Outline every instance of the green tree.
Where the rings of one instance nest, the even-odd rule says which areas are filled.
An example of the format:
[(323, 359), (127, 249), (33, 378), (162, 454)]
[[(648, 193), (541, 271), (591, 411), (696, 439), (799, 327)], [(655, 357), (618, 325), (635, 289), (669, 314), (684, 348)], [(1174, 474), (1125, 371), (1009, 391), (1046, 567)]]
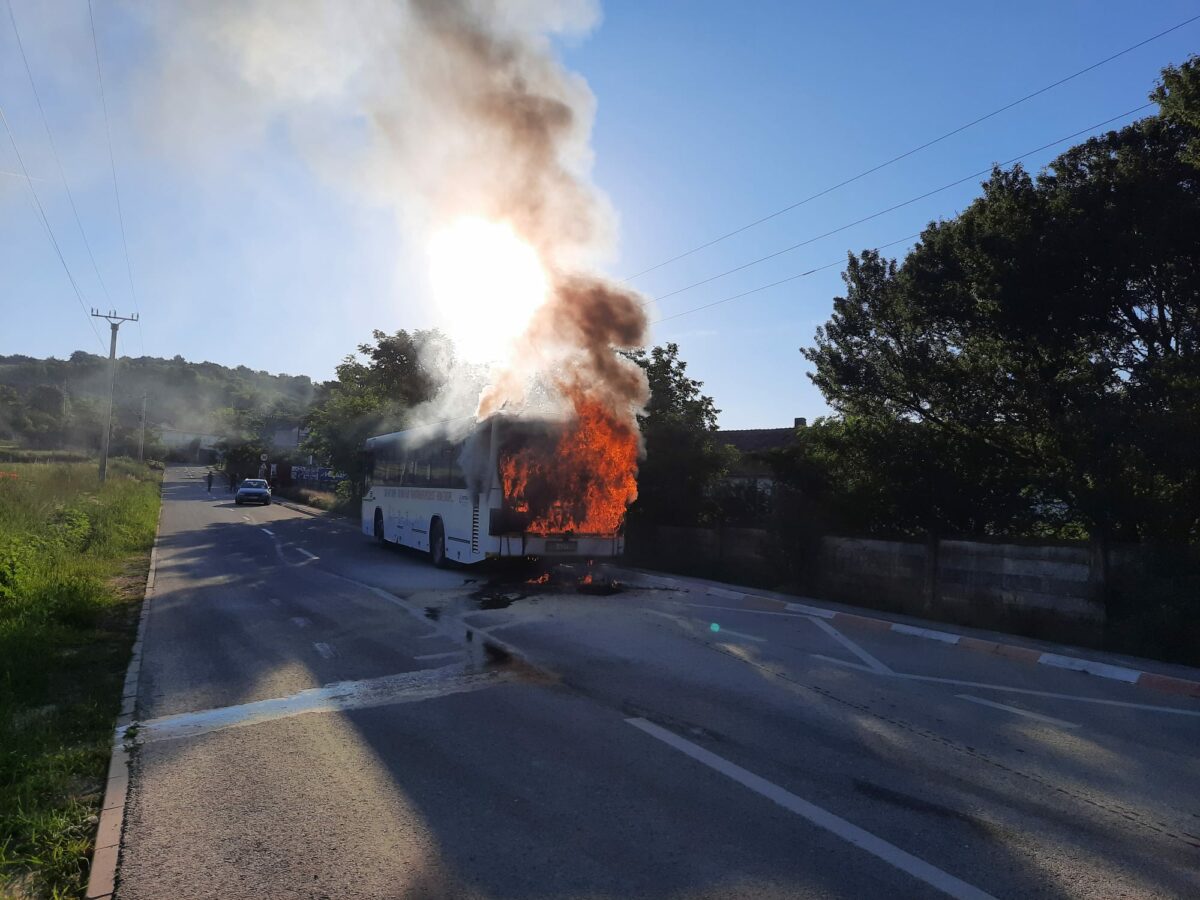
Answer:
[(964, 527), (961, 516), (949, 515), (951, 491), (967, 490), (972, 503), (987, 512), (972, 529), (1002, 533), (1081, 521), (1092, 535), (1127, 539), (1195, 537), (1200, 505), (1200, 305), (1200, 172), (1185, 160), (1198, 129), (1179, 117), (1153, 116), (1070, 149), (1035, 180), (1019, 168), (994, 172), (979, 199), (957, 218), (930, 225), (901, 267), (871, 251), (848, 258), (845, 296), (836, 298), (833, 315), (804, 354), (816, 366), (812, 378), (837, 412), (867, 428), (845, 432), (848, 439), (883, 434), (902, 452), (909, 452), (903, 434), (922, 433), (938, 451), (929, 458), (943, 527)]
[(659, 524), (693, 525), (710, 521), (715, 515), (713, 489), (730, 465), (731, 451), (716, 440), (718, 410), (712, 398), (701, 393), (702, 382), (687, 376), (687, 363), (680, 359), (677, 344), (670, 344), (632, 352), (627, 355), (647, 372), (651, 395), (644, 413), (638, 417), (646, 454), (639, 467), (637, 500), (630, 512), (632, 517)]
[(365, 361), (351, 354), (336, 368), (336, 379), (319, 385), (315, 401), (305, 420), (310, 432), (305, 448), (347, 475), (356, 489), (361, 484), (363, 473), (362, 451), (366, 438), (375, 434), (405, 427), (408, 410), (435, 397), (452, 365), (452, 351), (448, 339), (437, 330), (398, 331), (393, 335), (377, 330), (373, 332), (373, 343), (364, 343), (357, 348)]
[(1169, 66), (1163, 70), (1162, 78), (1150, 98), (1160, 105), (1162, 117), (1188, 130), (1194, 135), (1189, 140), (1183, 158), (1190, 163), (1200, 166), (1200, 140), (1195, 135), (1200, 132), (1200, 57), (1192, 56), (1181, 66)]

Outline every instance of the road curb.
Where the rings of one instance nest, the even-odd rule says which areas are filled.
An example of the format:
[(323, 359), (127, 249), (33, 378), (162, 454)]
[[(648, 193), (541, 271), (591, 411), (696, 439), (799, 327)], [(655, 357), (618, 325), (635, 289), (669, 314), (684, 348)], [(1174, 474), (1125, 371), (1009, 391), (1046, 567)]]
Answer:
[(122, 691), (122, 703), (115, 727), (113, 747), (90, 867), (89, 879), (85, 896), (86, 900), (110, 900), (114, 895), (129, 786), (129, 754), (124, 742), (125, 731), (134, 721), (142, 655), (150, 603), (154, 592), (157, 562), (157, 552), (163, 509), (160, 484), (160, 507), (135, 640)]
[[(977, 638), (953, 632), (895, 622), (881, 617), (843, 612), (743, 591), (699, 583), (710, 595), (743, 603), (746, 609), (767, 612), (787, 612), (821, 618), (837, 626), (874, 632), (887, 631), (956, 646), (965, 650), (996, 655), (1021, 662), (1067, 669), (1174, 695), (1200, 698), (1200, 679), (1186, 679), (1085, 658), (1043, 651), (1013, 643)], [(690, 580), (683, 576), (673, 577), (628, 570), (633, 574), (672, 587)]]
[(348, 521), (339, 521), (339, 517), (331, 515), (328, 510), (322, 510), (287, 500), (282, 500), (272, 496), (272, 503), (315, 518), (322, 518), (335, 526), (349, 529), (358, 532), (359, 528)]

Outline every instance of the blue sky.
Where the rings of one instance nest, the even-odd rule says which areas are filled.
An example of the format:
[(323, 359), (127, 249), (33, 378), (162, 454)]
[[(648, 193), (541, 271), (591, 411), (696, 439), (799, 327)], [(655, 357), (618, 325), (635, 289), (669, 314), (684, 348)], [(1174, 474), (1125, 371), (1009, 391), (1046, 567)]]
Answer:
[[(621, 278), (829, 186), (1198, 13), (1194, 2), (816, 3), (610, 2), (593, 33), (558, 46), (566, 65), (586, 78), (597, 100), (594, 178), (620, 215), (620, 251), (609, 273)], [(144, 325), (124, 328), (120, 352), (213, 361), (322, 378), (373, 329), (429, 327), (435, 318), (417, 275), (406, 271), (402, 233), (388, 210), (364, 205), (315, 176), (282, 134), (270, 129), (207, 159), (157, 137), (142, 99), (151, 70), (149, 33), (124, 6), (100, 0), (95, 5), (133, 278)], [(839, 226), (1141, 105), (1161, 68), (1200, 48), (1199, 21), (866, 179), (632, 282), (653, 298)], [(112, 190), (85, 0), (49, 4), (11, 0), (60, 155), (111, 302), (100, 288), (61, 186), (5, 10), (0, 10), (0, 99), (60, 244), (88, 305), (133, 308)], [(827, 318), (841, 284), (837, 266), (798, 281), (653, 326), (654, 342), (677, 341), (692, 373), (718, 401), (723, 427), (771, 427), (827, 412), (798, 351)], [(0, 352), (63, 356), (99, 347), (20, 179), (0, 174)], [(654, 318), (665, 318), (909, 234), (966, 206), (979, 191), (973, 181), (770, 261), (656, 303)], [(20, 171), (7, 135), (0, 133), (0, 172)], [(1029, 159), (1035, 170), (1063, 147)]]

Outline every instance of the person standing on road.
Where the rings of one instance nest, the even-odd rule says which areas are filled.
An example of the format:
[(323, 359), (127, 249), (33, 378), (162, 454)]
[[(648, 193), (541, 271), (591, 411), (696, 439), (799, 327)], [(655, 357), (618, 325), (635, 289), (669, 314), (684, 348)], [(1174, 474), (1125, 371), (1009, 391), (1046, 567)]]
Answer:
[(213, 473), (211, 469), (209, 469), (206, 476), (207, 482), (207, 489), (209, 493), (211, 493), (213, 481)]

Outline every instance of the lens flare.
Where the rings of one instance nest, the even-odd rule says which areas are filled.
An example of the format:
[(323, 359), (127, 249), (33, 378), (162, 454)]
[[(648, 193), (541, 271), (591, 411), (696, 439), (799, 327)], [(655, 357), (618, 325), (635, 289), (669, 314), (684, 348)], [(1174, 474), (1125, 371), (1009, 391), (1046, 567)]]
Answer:
[(533, 314), (546, 300), (548, 289), (547, 274), (534, 248), (518, 236), (508, 224), (470, 217), (460, 219), (435, 234), (429, 248), (431, 286), (438, 305), (442, 327), (453, 337), (457, 351), (465, 359), (476, 362), (491, 362), (504, 358), (514, 340), (524, 332)]

